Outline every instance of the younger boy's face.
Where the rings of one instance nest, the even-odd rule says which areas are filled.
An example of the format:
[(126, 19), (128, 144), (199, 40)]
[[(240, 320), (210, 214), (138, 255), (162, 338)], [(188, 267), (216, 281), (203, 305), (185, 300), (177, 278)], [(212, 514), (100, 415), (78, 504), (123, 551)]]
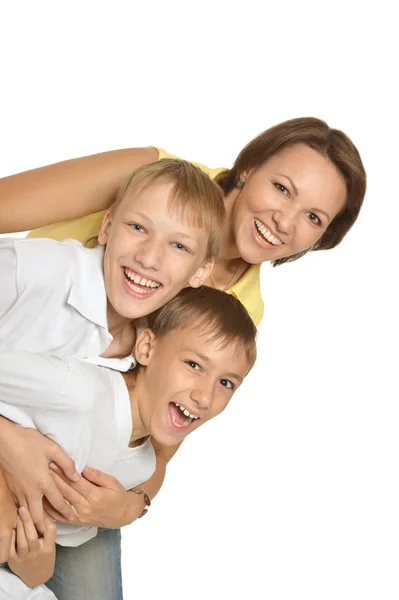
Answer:
[(140, 370), (136, 381), (135, 395), (138, 405), (138, 415), (133, 415), (133, 421), (138, 417), (142, 423), (136, 423), (152, 435), (158, 443), (165, 445), (173, 445), (179, 443), (190, 433), (223, 411), (248, 372), (249, 366), (246, 353), (233, 342), (220, 349), (220, 339), (210, 340), (199, 327), (190, 326), (176, 329), (157, 339), (149, 329), (140, 334), (136, 346), (136, 357), (139, 363), (145, 365), (145, 369)]
[(156, 183), (147, 187), (132, 198), (128, 193), (114, 214), (106, 213), (99, 236), (99, 244), (106, 244), (104, 259), (104, 271), (105, 283), (109, 304), (108, 310), (128, 319), (134, 319), (147, 315), (162, 306), (175, 296), (186, 286), (198, 287), (207, 279), (213, 262), (204, 263), (208, 241), (208, 234), (205, 230), (193, 227), (171, 215), (168, 210), (169, 202), (173, 195), (173, 183)]

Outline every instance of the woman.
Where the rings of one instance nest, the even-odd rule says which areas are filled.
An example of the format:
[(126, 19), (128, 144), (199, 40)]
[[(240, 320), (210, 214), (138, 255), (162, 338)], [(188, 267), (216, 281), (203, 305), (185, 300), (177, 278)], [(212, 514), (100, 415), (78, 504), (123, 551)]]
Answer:
[[(312, 118), (300, 118), (282, 123), (262, 133), (243, 149), (230, 170), (201, 168), (212, 176), (224, 191), (227, 217), (222, 236), (221, 249), (208, 284), (236, 295), (246, 307), (257, 324), (264, 312), (259, 283), (260, 263), (270, 261), (275, 265), (295, 260), (310, 251), (329, 249), (339, 244), (356, 220), (362, 204), (366, 187), (366, 176), (359, 153), (351, 141), (342, 132), (329, 128), (325, 122)], [(81, 219), (41, 229), (32, 235), (58, 238), (74, 237), (83, 241), (97, 234), (103, 214), (82, 216), (109, 208), (121, 182), (135, 166), (171, 155), (154, 148), (146, 148), (111, 152), (66, 162), (13, 176), (0, 181), (0, 233), (30, 229), (66, 219)], [(26, 495), (37, 499), (42, 494), (54, 494), (53, 481), (43, 468), (39, 472), (29, 457), (32, 432), (15, 431), (12, 425), (1, 423), (0, 463), (14, 487), (21, 488)], [(92, 480), (104, 486), (93, 488), (86, 479), (74, 485), (81, 495), (63, 485), (63, 493), (72, 503), (85, 509), (86, 517), (79, 522), (113, 527), (105, 516), (109, 511), (109, 495), (118, 493), (116, 483), (97, 473)], [(84, 555), (78, 557), (58, 556), (59, 572), (74, 572), (81, 582), (88, 570), (83, 567), (96, 555), (96, 569), (103, 571), (105, 563), (118, 580), (120, 573), (119, 534), (108, 530), (103, 538), (98, 536), (95, 547), (86, 546)], [(35, 434), (35, 451), (44, 464), (44, 459), (67, 460), (50, 441)], [(155, 495), (163, 481), (164, 471), (161, 466), (147, 488), (151, 495)], [(111, 598), (104, 589), (92, 588), (93, 597)], [(71, 581), (70, 596), (78, 599)], [(170, 455), (159, 461), (165, 467)], [(17, 465), (13, 473), (10, 465)], [(94, 493), (97, 500), (91, 502)]]

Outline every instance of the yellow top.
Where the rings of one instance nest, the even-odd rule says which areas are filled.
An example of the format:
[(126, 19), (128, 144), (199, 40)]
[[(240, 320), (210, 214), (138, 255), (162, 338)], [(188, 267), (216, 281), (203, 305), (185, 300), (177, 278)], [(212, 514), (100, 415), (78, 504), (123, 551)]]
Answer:
[[(61, 241), (67, 238), (71, 238), (76, 239), (84, 243), (89, 239), (97, 235), (100, 228), (105, 211), (101, 211), (77, 219), (69, 220), (39, 228), (31, 231), (27, 237), (44, 238), (50, 238)], [(259, 324), (263, 316), (264, 306), (260, 290), (260, 265), (251, 265), (237, 283), (226, 291), (233, 295), (242, 302), (256, 325)], [(213, 179), (221, 172), (226, 169), (222, 168), (216, 168), (212, 169), (199, 163), (193, 163), (206, 173)], [(159, 159), (166, 158), (178, 158), (168, 153), (162, 149), (156, 148), (159, 153)]]

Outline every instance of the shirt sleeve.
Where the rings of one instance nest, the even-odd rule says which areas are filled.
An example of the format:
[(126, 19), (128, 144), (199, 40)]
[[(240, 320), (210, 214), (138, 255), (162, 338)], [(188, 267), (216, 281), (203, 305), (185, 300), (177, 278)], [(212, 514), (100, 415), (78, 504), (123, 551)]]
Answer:
[(4, 239), (0, 239), (0, 320), (7, 313), (18, 297), (17, 282), (17, 261), (14, 244), (11, 239), (6, 238)]
[(50, 356), (21, 351), (0, 351), (0, 414), (5, 417), (23, 426), (27, 426), (38, 412), (44, 409), (57, 398), (62, 389), (68, 373), (68, 362), (66, 357)]

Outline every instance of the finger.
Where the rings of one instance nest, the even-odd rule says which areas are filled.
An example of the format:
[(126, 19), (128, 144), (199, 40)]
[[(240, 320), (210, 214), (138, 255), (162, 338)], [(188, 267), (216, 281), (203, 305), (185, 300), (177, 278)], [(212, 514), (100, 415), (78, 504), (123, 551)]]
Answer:
[(8, 560), (16, 557), (16, 532), (14, 528), (12, 531), (10, 544), (9, 555), (7, 559)]
[(52, 506), (67, 519), (74, 517), (70, 505), (64, 497), (63, 493), (57, 486), (55, 482), (53, 477), (54, 473), (51, 470), (50, 472), (52, 476), (49, 480), (49, 482), (44, 491), (44, 494)]
[(36, 528), (33, 522), (30, 514), (26, 507), (20, 507), (18, 512), (23, 524), (25, 535), (30, 551), (37, 550), (39, 546), (39, 539)]
[(48, 458), (60, 468), (69, 479), (73, 481), (77, 481), (80, 479), (80, 475), (76, 469), (75, 463), (59, 446), (54, 446), (54, 450)]
[(16, 530), (16, 547), (18, 555), (23, 555), (27, 554), (29, 549), (24, 530), (24, 527), (21, 519), (18, 515), (17, 519)]
[(106, 473), (96, 469), (89, 467), (85, 467), (82, 473), (85, 479), (96, 485), (100, 487), (104, 487), (108, 489), (119, 489), (121, 486), (120, 482), (114, 477)]
[(81, 504), (86, 502), (86, 498), (91, 490), (92, 485), (88, 482), (81, 478), (79, 482), (75, 483), (67, 482), (59, 475), (55, 472), (53, 472), (52, 475), (58, 489), (62, 494), (65, 499), (72, 505), (76, 507)]
[(54, 520), (46, 513), (45, 516), (45, 534), (44, 536), (45, 546), (51, 545), (55, 543), (57, 532), (57, 526)]
[(52, 507), (49, 503), (46, 498), (43, 501), (43, 505), (50, 518), (58, 522), (66, 524), (74, 522), (67, 519)]
[(28, 499), (26, 503), (19, 506), (28, 507), (31, 519), (36, 527), (37, 530), (42, 534), (44, 531), (44, 519), (42, 498), (42, 494), (35, 493), (35, 495)]

